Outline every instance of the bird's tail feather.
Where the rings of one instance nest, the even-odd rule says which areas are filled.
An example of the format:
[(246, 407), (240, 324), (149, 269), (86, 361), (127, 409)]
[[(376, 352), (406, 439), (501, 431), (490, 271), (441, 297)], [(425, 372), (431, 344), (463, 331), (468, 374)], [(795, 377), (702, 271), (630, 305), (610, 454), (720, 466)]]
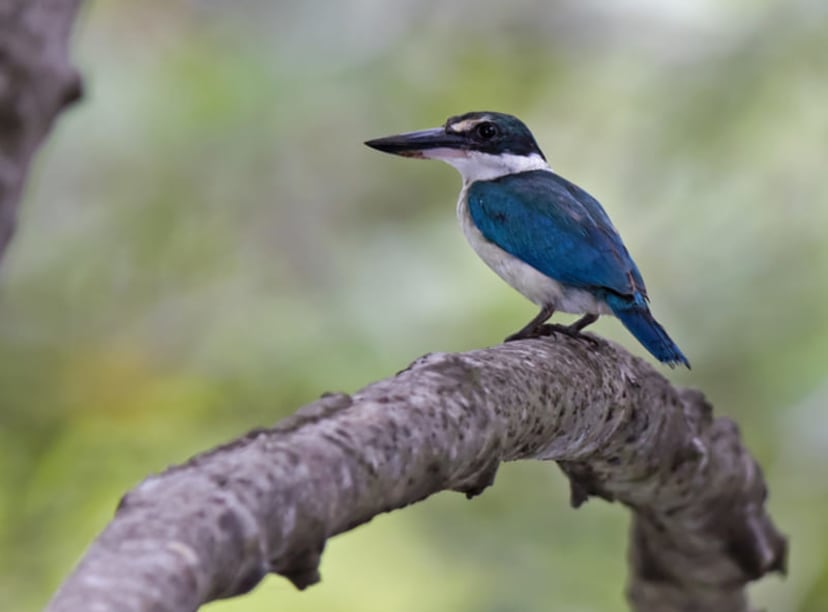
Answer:
[(609, 295), (606, 299), (607, 303), (622, 323), (647, 350), (660, 361), (666, 363), (672, 367), (679, 364), (684, 364), (689, 370), (690, 366), (689, 361), (663, 328), (653, 317), (644, 301), (633, 301), (628, 298), (616, 295)]

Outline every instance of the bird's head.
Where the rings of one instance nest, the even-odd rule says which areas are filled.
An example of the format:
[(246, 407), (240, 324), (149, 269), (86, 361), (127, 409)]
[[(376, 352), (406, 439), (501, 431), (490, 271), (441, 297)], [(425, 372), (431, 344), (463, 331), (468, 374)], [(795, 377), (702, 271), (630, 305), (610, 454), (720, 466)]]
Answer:
[(381, 151), (408, 157), (438, 159), (450, 164), (459, 170), (468, 184), (476, 180), (490, 180), (504, 175), (533, 170), (549, 168), (543, 155), (532, 134), (523, 122), (511, 115), (493, 112), (472, 112), (449, 118), (442, 127), (406, 133), (367, 141), (366, 145)]

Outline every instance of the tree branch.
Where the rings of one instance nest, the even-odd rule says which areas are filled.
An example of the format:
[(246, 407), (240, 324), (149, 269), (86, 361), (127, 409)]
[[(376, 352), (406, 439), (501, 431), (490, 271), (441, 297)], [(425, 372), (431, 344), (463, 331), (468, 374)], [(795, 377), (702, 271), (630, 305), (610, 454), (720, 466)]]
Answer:
[(81, 0), (0, 0), (0, 259), (14, 231), (17, 207), (33, 154), (49, 131), (55, 118), (63, 109), (81, 97), (81, 79), (68, 60), (68, 46), (72, 25)]
[(773, 570), (784, 571), (786, 544), (763, 508), (767, 491), (760, 469), (740, 443), (736, 424), (724, 418), (712, 419), (712, 410), (698, 391), (677, 390), (644, 361), (609, 343), (557, 337), (543, 340), (529, 340), (461, 354), (430, 354), (394, 377), (370, 385), (353, 395), (326, 395), (274, 427), (255, 431), (144, 481), (123, 498), (115, 516), (53, 599), (48, 610), (191, 611), (208, 601), (248, 592), (269, 571), (285, 576), (301, 589), (319, 580), (317, 566), (327, 538), (365, 522), (377, 514), (406, 506), (447, 488), (475, 496), (492, 483), (499, 462), (521, 459), (556, 460), (571, 480), (572, 502), (577, 507), (591, 495), (621, 502), (632, 509), (630, 600), (637, 611), (747, 611), (745, 584)]

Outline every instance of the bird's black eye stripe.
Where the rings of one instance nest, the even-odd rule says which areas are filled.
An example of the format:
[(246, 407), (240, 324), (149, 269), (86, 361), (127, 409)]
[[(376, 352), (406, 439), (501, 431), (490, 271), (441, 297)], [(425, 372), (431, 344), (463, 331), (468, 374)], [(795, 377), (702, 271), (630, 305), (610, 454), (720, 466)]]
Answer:
[(499, 129), (497, 125), (491, 122), (480, 122), (475, 128), (475, 133), (478, 138), (482, 140), (490, 140), (499, 135)]

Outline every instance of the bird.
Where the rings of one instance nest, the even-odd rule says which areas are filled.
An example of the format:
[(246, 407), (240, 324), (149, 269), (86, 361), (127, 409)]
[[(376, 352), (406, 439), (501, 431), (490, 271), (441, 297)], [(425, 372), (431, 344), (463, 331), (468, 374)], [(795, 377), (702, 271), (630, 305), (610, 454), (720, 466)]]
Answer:
[[(478, 256), (502, 279), (541, 309), (527, 325), (506, 338), (506, 342), (561, 333), (586, 338), (581, 332), (603, 315), (614, 315), (655, 358), (671, 367), (683, 365), (690, 369), (690, 362), (650, 312), (648, 294), (641, 274), (602, 205), (585, 190), (554, 172), (527, 126), (514, 115), (490, 111), (476, 111), (448, 118), (443, 126), (368, 140), (364, 144), (379, 151), (411, 158), (434, 159), (448, 163), (460, 172), (463, 182), (457, 205), (457, 216), (464, 235)], [(569, 325), (546, 323), (556, 311), (583, 316)]]

